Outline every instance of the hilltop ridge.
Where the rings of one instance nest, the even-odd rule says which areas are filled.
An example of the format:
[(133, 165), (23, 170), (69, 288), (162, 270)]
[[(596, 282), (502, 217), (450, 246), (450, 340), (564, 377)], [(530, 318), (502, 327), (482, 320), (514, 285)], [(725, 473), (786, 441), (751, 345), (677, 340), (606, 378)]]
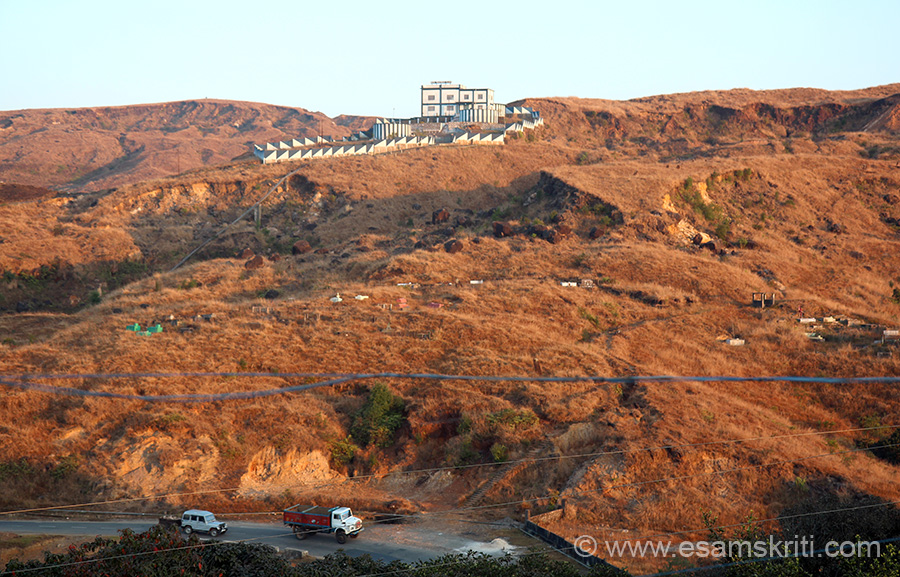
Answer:
[[(900, 325), (900, 140), (896, 124), (900, 84), (857, 91), (728, 91), (654, 97), (625, 102), (552, 98), (523, 100), (543, 114), (544, 127), (509, 137), (505, 146), (453, 146), (271, 165), (242, 158), (139, 181), (145, 157), (78, 192), (59, 192), (66, 177), (41, 168), (30, 186), (5, 184), (0, 209), (0, 327), (4, 367), (14, 373), (247, 372), (254, 377), (59, 380), (82, 390), (143, 395), (244, 392), (299, 384), (284, 373), (426, 373), (476, 375), (632, 377), (636, 375), (872, 377), (900, 374), (900, 348), (890, 332)], [(376, 443), (359, 428), (374, 383), (361, 381), (290, 395), (185, 407), (130, 400), (65, 398), (14, 389), (0, 398), (0, 465), (0, 499), (9, 507), (222, 488), (203, 502), (222, 511), (273, 510), (302, 498), (341, 499), (356, 510), (445, 512), (478, 501), (489, 516), (533, 517), (564, 536), (642, 534), (702, 529), (701, 511), (711, 511), (724, 524), (741, 524), (750, 510), (762, 517), (801, 515), (780, 529), (843, 537), (896, 535), (897, 458), (866, 447), (893, 438), (900, 399), (891, 383), (753, 383), (695, 380), (667, 383), (431, 381), (381, 378), (402, 409)], [(257, 117), (253, 106), (175, 104), (192, 147), (277, 130), (307, 130), (320, 116), (278, 108)], [(154, 108), (123, 113), (120, 126), (148, 127), (145, 153), (166, 145), (169, 112)], [(871, 508), (838, 516), (804, 517), (805, 513), (856, 506)], [(491, 464), (538, 455), (542, 461), (502, 469)], [(215, 238), (180, 269), (171, 270), (191, 249)], [(257, 214), (229, 225), (271, 191)], [(338, 117), (337, 127), (348, 130), (366, 119)], [(125, 328), (158, 324), (162, 332), (140, 334)], [(254, 123), (244, 134), (220, 118)], [(449, 469), (390, 477), (388, 473), (437, 467)], [(753, 293), (768, 294), (768, 306), (754, 306)], [(98, 187), (115, 173), (122, 183), (113, 188)]]

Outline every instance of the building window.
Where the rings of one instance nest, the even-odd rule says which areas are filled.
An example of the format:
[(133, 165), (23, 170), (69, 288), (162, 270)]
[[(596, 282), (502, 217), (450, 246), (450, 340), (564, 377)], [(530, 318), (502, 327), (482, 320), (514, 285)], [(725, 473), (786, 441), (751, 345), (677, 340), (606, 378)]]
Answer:
[(454, 112), (454, 106), (450, 105), (451, 106), (447, 106), (447, 111), (450, 112)]
[(428, 106), (428, 111), (431, 112), (435, 111), (435, 106)]
[(469, 94), (465, 94), (463, 97), (464, 100), (468, 100), (470, 99), (470, 95)]
[(434, 101), (435, 99), (435, 95), (431, 94), (430, 93), (427, 97), (427, 100), (430, 101)]
[(450, 93), (447, 97), (448, 102), (449, 101), (453, 101), (455, 98), (455, 96), (451, 94)]

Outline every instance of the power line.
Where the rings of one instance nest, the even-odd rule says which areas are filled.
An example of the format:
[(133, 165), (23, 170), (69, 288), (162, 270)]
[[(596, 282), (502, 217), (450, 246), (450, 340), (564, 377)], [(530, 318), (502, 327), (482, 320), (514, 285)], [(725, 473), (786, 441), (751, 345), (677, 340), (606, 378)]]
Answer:
[[(34, 572), (50, 569), (81, 565), (125, 558), (157, 554), (163, 554), (174, 551), (194, 549), (198, 549), (230, 543), (248, 543), (266, 538), (292, 536), (293, 532), (261, 537), (244, 539), (236, 541), (217, 541), (162, 550), (133, 553), (101, 558), (94, 558), (86, 560), (39, 567), (0, 572), (0, 576)], [(900, 500), (894, 502), (844, 508), (757, 520), (756, 522), (765, 522), (851, 511), (900, 504)], [(692, 530), (659, 534), (641, 539), (669, 536), (679, 534), (693, 533), (704, 530), (732, 528), (745, 525), (741, 524), (722, 525)], [(419, 567), (408, 567), (410, 568), (383, 572), (366, 574), (359, 577), (380, 577), (410, 572), (419, 569)], [(659, 573), (647, 577), (660, 577), (693, 571), (717, 568), (723, 568), (727, 565), (716, 565), (708, 567), (701, 567), (673, 572)], [(540, 554), (548, 550), (565, 553), (560, 549), (544, 544), (544, 549), (537, 551), (531, 551), (518, 555), (518, 557)], [(428, 567), (436, 567), (454, 565), (454, 561), (428, 565)], [(754, 559), (733, 563), (729, 565), (763, 561), (768, 559)], [(895, 542), (900, 538), (879, 541), (879, 543)], [(380, 524), (378, 520), (368, 524)]]
[(186, 262), (195, 254), (205, 247), (224, 233), (229, 228), (244, 218), (249, 214), (263, 202), (288, 178), (301, 171), (305, 167), (301, 166), (295, 170), (290, 172), (284, 176), (271, 187), (260, 199), (255, 202), (244, 212), (233, 221), (218, 231), (211, 237), (202, 243), (190, 252), (168, 272), (174, 272)]
[[(840, 455), (867, 450), (874, 448), (883, 448), (900, 446), (900, 442), (866, 448), (861, 448), (844, 451), (810, 456), (797, 459), (777, 461), (760, 465), (734, 468), (715, 472), (664, 478), (638, 482), (615, 485), (595, 490), (573, 492), (568, 495), (580, 495), (619, 488), (639, 486), (648, 484), (706, 476), (721, 475), (738, 471), (755, 469), (784, 464), (801, 462), (817, 458)], [(887, 506), (900, 503), (900, 501), (867, 505), (777, 517), (757, 521), (763, 522), (783, 520), (802, 517), (806, 517)], [(465, 507), (436, 512), (430, 516), (438, 516), (517, 504), (528, 501), (519, 500), (519, 501), (474, 507)], [(695, 529), (688, 531), (681, 531), (659, 534), (643, 538), (650, 538), (697, 532), (704, 529)], [(729, 528), (742, 525), (743, 524), (735, 524), (704, 528), (708, 530), (713, 529)], [(69, 564), (64, 564), (59, 566), (75, 565), (89, 562), (82, 561)], [(241, 540), (242, 543), (260, 539), (261, 538)], [(424, 515), (417, 515), (399, 516), (415, 518)], [(542, 497), (531, 501), (542, 500), (549, 497)], [(134, 555), (142, 555), (148, 553), (142, 552)], [(378, 524), (377, 520), (369, 524)], [(136, 498), (130, 500), (142, 500)], [(1, 576), (7, 573), (0, 573)], [(10, 514), (15, 512), (5, 512)]]
[[(900, 428), (900, 425), (886, 425), (823, 431), (811, 431), (778, 435), (727, 439), (694, 443), (668, 444), (655, 446), (582, 453), (571, 455), (558, 455), (543, 457), (531, 457), (501, 462), (435, 467), (391, 472), (384, 474), (376, 474), (362, 475), (339, 481), (320, 484), (306, 489), (313, 490), (338, 486), (363, 480), (403, 475), (431, 474), (438, 472), (488, 467), (566, 459), (573, 459), (647, 452), (658, 450), (683, 449), (732, 444), (820, 435), (870, 431)], [(7, 511), (0, 511), (0, 515), (12, 515), (100, 505), (156, 500), (168, 498), (239, 491), (240, 487), (226, 488), (164, 494), (44, 507)]]
[[(236, 541), (218, 541), (164, 550), (134, 553), (103, 558), (99, 558), (35, 568), (22, 569), (10, 572), (0, 572), (0, 576), (78, 565), (108, 560), (132, 557), (196, 548), (200, 548), (219, 545), (230, 542), (247, 543), (267, 538), (293, 536), (293, 532), (254, 538), (249, 538)], [(815, 516), (874, 508), (900, 504), (900, 501), (889, 502), (820, 511), (755, 520), (758, 523), (786, 520), (803, 517)], [(743, 526), (744, 522), (735, 524), (721, 525), (689, 530), (665, 533), (632, 539), (628, 541), (655, 538), (684, 534), (694, 533), (705, 530), (733, 528)], [(407, 569), (367, 574), (360, 577), (377, 577), (408, 572), (417, 569), (412, 567)], [(547, 545), (546, 549), (563, 553), (560, 549)], [(523, 556), (542, 553), (542, 551), (524, 553), (518, 556)], [(433, 567), (455, 564), (454, 561), (443, 564), (429, 565)], [(371, 525), (390, 522), (386, 521), (374, 521), (367, 523)], [(671, 575), (676, 573), (662, 573), (657, 575)], [(894, 540), (886, 540), (882, 542), (888, 542)]]
[[(895, 501), (854, 506), (850, 507), (804, 513), (772, 517), (764, 519), (754, 519), (753, 522), (760, 524), (809, 517), (877, 508), (900, 504), (900, 500)], [(636, 541), (691, 534), (711, 529), (730, 529), (744, 526), (747, 523), (735, 523), (731, 524), (662, 533), (645, 536), (623, 539), (618, 539), (615, 541)]]
[[(643, 577), (663, 577), (682, 574), (692, 574), (716, 569), (720, 570), (743, 565), (762, 562), (767, 562), (799, 558), (819, 558), (823, 553), (827, 554), (834, 553), (834, 549), (827, 548), (811, 551), (807, 554), (783, 555), (785, 556), (751, 558), (727, 563), (677, 570), (644, 575)], [(865, 542), (870, 545), (877, 543), (879, 544), (900, 542), (900, 537)]]
[(124, 559), (156, 554), (164, 554), (173, 552), (211, 547), (232, 543), (248, 543), (271, 537), (281, 537), (293, 535), (293, 533), (283, 533), (285, 534), (269, 535), (262, 537), (249, 538), (235, 541), (211, 541), (194, 545), (188, 545), (166, 549), (147, 551), (116, 555), (107, 557), (95, 557), (83, 560), (31, 568), (26, 568), (0, 572), (0, 576), (5, 575), (13, 575), (38, 571), (82, 565), (92, 563), (98, 563), (113, 560)]
[[(109, 398), (150, 402), (189, 403), (214, 402), (242, 400), (294, 393), (359, 380), (382, 379), (416, 379), (442, 381), (515, 382), (563, 383), (590, 382), (605, 384), (667, 383), (678, 382), (728, 382), (850, 384), (900, 383), (900, 376), (858, 377), (742, 376), (676, 376), (666, 375), (615, 377), (593, 376), (589, 375), (572, 377), (508, 376), (476, 375), (452, 375), (425, 373), (357, 373), (353, 374), (329, 373), (261, 373), (229, 372), (176, 372), (172, 373), (39, 374), (0, 375), (0, 384), (9, 387), (72, 396)], [(34, 379), (100, 379), (123, 378), (209, 378), (213, 377), (292, 378), (321, 378), (325, 380), (309, 384), (295, 385), (272, 389), (226, 393), (208, 394), (144, 395), (88, 390), (71, 387), (59, 387), (33, 382)]]
[[(700, 473), (613, 485), (596, 489), (569, 492), (565, 497), (598, 493), (614, 489), (642, 486), (670, 481), (680, 481), (693, 478), (721, 475), (734, 472), (764, 468), (779, 465), (798, 463), (819, 458), (830, 457), (882, 448), (899, 447), (900, 443), (894, 443), (853, 449), (810, 456), (761, 464), (704, 473)], [(441, 511), (439, 512), (455, 514), (500, 507), (516, 505), (523, 503), (542, 501), (552, 497), (547, 495), (540, 497), (492, 504), (458, 508)]]

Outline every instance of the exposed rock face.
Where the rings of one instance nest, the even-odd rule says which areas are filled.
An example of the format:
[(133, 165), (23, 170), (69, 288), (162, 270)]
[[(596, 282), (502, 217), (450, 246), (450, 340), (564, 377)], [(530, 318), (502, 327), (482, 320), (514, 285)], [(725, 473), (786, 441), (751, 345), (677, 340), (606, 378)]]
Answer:
[(245, 248), (240, 254), (239, 252), (238, 258), (245, 259), (250, 259), (254, 257), (255, 253), (249, 248)]
[(450, 217), (450, 212), (443, 208), (433, 212), (432, 217), (432, 224), (438, 224), (443, 223), (448, 221)]
[(281, 456), (275, 448), (270, 446), (258, 452), (251, 458), (246, 472), (241, 478), (240, 493), (244, 495), (280, 494), (287, 488), (330, 481), (341, 476), (330, 468), (327, 457), (317, 449), (304, 454), (293, 449)]
[(452, 254), (460, 252), (463, 250), (464, 246), (463, 242), (457, 239), (453, 239), (445, 243), (444, 246), (445, 251)]
[(312, 248), (309, 242), (305, 240), (299, 240), (293, 245), (292, 250), (292, 254), (296, 255), (305, 254), (312, 251)]
[(493, 222), (493, 233), (495, 237), (500, 238), (512, 236), (513, 232), (512, 226), (507, 222)]
[(698, 232), (693, 238), (693, 243), (701, 247), (706, 244), (712, 242), (712, 238), (707, 234), (702, 232)]
[(264, 266), (264, 260), (262, 256), (256, 255), (251, 259), (246, 262), (244, 266), (246, 270), (255, 270), (260, 268)]
[(183, 483), (212, 483), (219, 473), (219, 452), (212, 440), (207, 436), (200, 437), (188, 443), (184, 443), (167, 434), (155, 433), (143, 435), (131, 440), (106, 464), (109, 478), (116, 478), (120, 484), (144, 491), (165, 492)]

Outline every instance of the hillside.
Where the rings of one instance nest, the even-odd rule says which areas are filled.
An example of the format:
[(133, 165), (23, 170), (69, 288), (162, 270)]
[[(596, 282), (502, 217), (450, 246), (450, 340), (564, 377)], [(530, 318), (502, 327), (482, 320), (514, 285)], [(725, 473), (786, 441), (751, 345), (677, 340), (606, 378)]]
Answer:
[(191, 101), (101, 108), (30, 110), (0, 112), (0, 181), (40, 186), (73, 192), (96, 191), (175, 174), (204, 166), (225, 164), (249, 152), (250, 147), (255, 143), (323, 134), (338, 137), (348, 135), (372, 124), (366, 117), (350, 117), (338, 123), (321, 113), (298, 108), (241, 102), (204, 99)]
[[(527, 99), (546, 119), (546, 127), (497, 147), (463, 146), (279, 165), (242, 161), (81, 195), (53, 194), (23, 187), (4, 189), (2, 246), (1, 354), (5, 373), (247, 372), (271, 377), (61, 379), (50, 384), (139, 395), (254, 391), (312, 382), (284, 373), (437, 373), (451, 375), (600, 376), (693, 375), (853, 377), (900, 375), (900, 350), (882, 332), (900, 325), (900, 146), (896, 124), (900, 85), (843, 93), (803, 90), (672, 95), (626, 102), (573, 99)], [(2, 508), (217, 489), (223, 493), (167, 500), (165, 507), (198, 502), (222, 510), (273, 510), (302, 498), (340, 499), (362, 510), (442, 511), (481, 504), (490, 519), (555, 511), (543, 524), (565, 535), (644, 535), (704, 528), (700, 513), (710, 511), (723, 524), (741, 523), (751, 511), (759, 518), (898, 501), (896, 459), (860, 449), (894, 434), (899, 400), (895, 385), (710, 382), (628, 382), (621, 384), (379, 379), (403, 401), (399, 426), (368, 439), (363, 426), (372, 380), (246, 401), (176, 405), (11, 391), (0, 398)], [(781, 529), (895, 535), (900, 525), (894, 508), (783, 524)], [(262, 208), (259, 228), (249, 219), (223, 228), (293, 170)], [(222, 235), (183, 267), (169, 270), (188, 252), (218, 232)], [(160, 321), (164, 332), (142, 337), (124, 327)], [(774, 294), (773, 307), (751, 307), (754, 292)], [(545, 460), (501, 469), (491, 463), (528, 457)], [(158, 511), (160, 503), (137, 501), (135, 510)], [(451, 469), (404, 475), (390, 473), (443, 466)]]

